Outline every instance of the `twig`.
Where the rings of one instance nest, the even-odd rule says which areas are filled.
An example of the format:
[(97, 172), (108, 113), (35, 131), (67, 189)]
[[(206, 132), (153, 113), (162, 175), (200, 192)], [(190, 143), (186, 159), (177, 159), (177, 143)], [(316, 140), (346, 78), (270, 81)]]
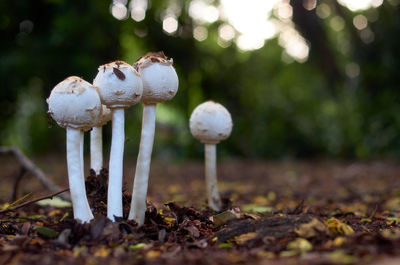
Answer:
[[(56, 192), (60, 190), (61, 189), (48, 178), (46, 176), (43, 172), (42, 170), (35, 166), (33, 162), (27, 157), (23, 154), (21, 150), (16, 147), (8, 147), (0, 146), (0, 155), (13, 155), (17, 160), (21, 166), (22, 167), (28, 172), (29, 172), (37, 178), (46, 188), (52, 192)], [(65, 200), (70, 200), (69, 196), (64, 195), (59, 196)]]
[(24, 175), (25, 175), (26, 171), (25, 167), (23, 167), (21, 166), (20, 168), (17, 176), (14, 183), (13, 191), (11, 199), (11, 201), (15, 201), (16, 200), (18, 195), (18, 191), (19, 185)]
[(69, 191), (69, 188), (62, 190), (57, 192), (50, 195), (43, 196), (33, 200), (28, 201), (23, 203), (9, 208), (4, 210), (0, 211), (0, 214), (5, 213), (11, 211), (13, 211), (31, 204), (45, 199), (52, 199), (53, 197), (58, 195), (64, 192)]

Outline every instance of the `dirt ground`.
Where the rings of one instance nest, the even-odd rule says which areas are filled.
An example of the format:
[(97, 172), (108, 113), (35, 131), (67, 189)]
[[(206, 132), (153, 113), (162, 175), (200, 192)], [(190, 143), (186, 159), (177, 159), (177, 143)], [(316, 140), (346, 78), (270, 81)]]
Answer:
[[(0, 212), (0, 264), (218, 264), (400, 264), (400, 164), (395, 161), (350, 162), (344, 161), (268, 161), (224, 160), (219, 164), (218, 173), (220, 191), (224, 200), (224, 210), (219, 213), (214, 212), (207, 208), (202, 164), (198, 162), (175, 162), (153, 161), (149, 186), (148, 207), (145, 226), (140, 227), (124, 218), (113, 223), (105, 218), (107, 173), (100, 176), (89, 175), (89, 169), (86, 165), (88, 197), (96, 217), (91, 223), (83, 225), (73, 221), (71, 207), (31, 204), (13, 211)], [(12, 201), (13, 181), (18, 173), (18, 166), (12, 157), (0, 157), (0, 206), (5, 210)], [(67, 187), (66, 165), (62, 158), (53, 156), (33, 160), (37, 165), (62, 188)], [(23, 178), (16, 198), (33, 193), (27, 200), (52, 193), (42, 187), (39, 182), (28, 174)], [(135, 162), (127, 159), (125, 167), (126, 192), (124, 198), (125, 216), (129, 210), (130, 193)]]

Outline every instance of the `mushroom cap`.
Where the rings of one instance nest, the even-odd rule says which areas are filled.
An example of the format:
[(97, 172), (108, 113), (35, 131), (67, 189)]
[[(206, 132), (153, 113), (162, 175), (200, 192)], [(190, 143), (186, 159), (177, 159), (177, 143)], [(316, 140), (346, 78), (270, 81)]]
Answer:
[(69, 127), (77, 129), (88, 130), (95, 125), (98, 118), (101, 112), (101, 103), (99, 95), (95, 87), (87, 81), (75, 76), (71, 76), (62, 81), (53, 88), (47, 101), (49, 108), (48, 112), (58, 125), (64, 128)]
[(145, 104), (156, 104), (173, 98), (177, 92), (179, 83), (178, 77), (173, 65), (173, 60), (166, 57), (162, 51), (157, 53), (151, 52), (139, 58), (133, 67), (140, 73), (143, 84), (143, 93), (141, 102)]
[(103, 126), (112, 119), (112, 112), (106, 105), (102, 105), (102, 110), (99, 116), (98, 121), (97, 120), (96, 126), (100, 127)]
[(232, 130), (233, 125), (231, 115), (225, 107), (218, 103), (211, 101), (207, 101), (197, 106), (192, 113), (190, 119), (190, 130), (193, 136), (200, 141), (205, 144), (216, 144), (225, 139), (228, 138)]
[(116, 61), (100, 66), (98, 69), (98, 73), (94, 79), (93, 83), (98, 89), (102, 103), (111, 109), (116, 108), (128, 108), (129, 106), (137, 104), (141, 99), (143, 88), (142, 82), (138, 73), (132, 66), (122, 61)]

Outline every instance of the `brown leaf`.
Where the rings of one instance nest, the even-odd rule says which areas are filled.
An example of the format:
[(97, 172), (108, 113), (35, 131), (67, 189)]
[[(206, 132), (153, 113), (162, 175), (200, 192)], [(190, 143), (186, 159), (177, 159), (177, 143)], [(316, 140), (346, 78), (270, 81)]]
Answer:
[(125, 75), (122, 71), (115, 67), (113, 67), (113, 73), (121, 80), (125, 80), (126, 76), (125, 78)]
[(199, 232), (198, 228), (194, 227), (196, 226), (191, 225), (191, 226), (186, 227), (183, 229), (187, 230), (192, 237), (196, 238), (200, 236), (200, 232)]

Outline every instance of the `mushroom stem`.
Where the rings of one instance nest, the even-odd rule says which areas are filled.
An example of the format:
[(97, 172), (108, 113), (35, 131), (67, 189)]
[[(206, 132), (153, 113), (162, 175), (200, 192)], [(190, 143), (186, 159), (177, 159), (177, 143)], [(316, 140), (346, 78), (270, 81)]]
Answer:
[(85, 186), (84, 177), (82, 174), (82, 168), (83, 162), (81, 158), (81, 143), (83, 135), (83, 130), (67, 127), (67, 158), (68, 172), (70, 191), (71, 195), (71, 199), (73, 206), (73, 210), (74, 218), (80, 220), (84, 223), (90, 221), (93, 217), (86, 195), (86, 191)]
[(112, 137), (110, 157), (109, 166), (109, 181), (108, 186), (107, 209), (107, 217), (113, 221), (115, 221), (114, 216), (121, 217), (123, 216), (122, 195), (123, 166), (124, 140), (125, 142), (124, 127), (124, 109), (122, 108), (120, 109), (114, 109), (112, 116)]
[(217, 182), (216, 159), (216, 144), (205, 144), (205, 171), (207, 191), (208, 201), (209, 206), (216, 211), (220, 211), (222, 204), (218, 190)]
[(84, 164), (84, 133), (82, 132), (83, 133), (79, 136), (80, 152), (80, 157), (81, 169), (81, 173), (83, 177), (85, 177)]
[(94, 126), (90, 132), (90, 149), (91, 167), (96, 173), (96, 175), (100, 174), (100, 171), (103, 165), (102, 141), (102, 126), (96, 126), (95, 128)]
[(142, 127), (140, 145), (135, 174), (132, 196), (130, 212), (128, 218), (135, 220), (138, 224), (140, 226), (144, 224), (145, 215), (146, 207), (146, 199), (148, 187), (148, 183), (152, 151), (154, 139), (155, 130), (156, 104), (144, 104), (143, 110)]

